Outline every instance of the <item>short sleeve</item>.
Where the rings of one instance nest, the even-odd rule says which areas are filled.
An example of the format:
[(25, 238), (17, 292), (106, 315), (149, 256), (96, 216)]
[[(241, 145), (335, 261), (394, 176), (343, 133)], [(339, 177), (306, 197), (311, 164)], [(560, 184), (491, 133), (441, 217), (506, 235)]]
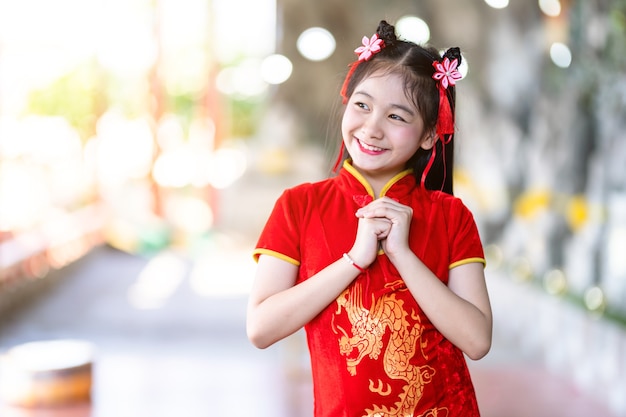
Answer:
[(254, 261), (258, 261), (259, 256), (263, 254), (274, 256), (298, 266), (300, 265), (300, 242), (301, 224), (303, 205), (306, 201), (302, 186), (296, 188), (288, 189), (278, 198), (259, 238), (256, 247), (253, 252)]
[(483, 247), (473, 215), (460, 199), (456, 198), (449, 199), (449, 216), (448, 239), (450, 247), (450, 269), (463, 264), (475, 262), (486, 264)]

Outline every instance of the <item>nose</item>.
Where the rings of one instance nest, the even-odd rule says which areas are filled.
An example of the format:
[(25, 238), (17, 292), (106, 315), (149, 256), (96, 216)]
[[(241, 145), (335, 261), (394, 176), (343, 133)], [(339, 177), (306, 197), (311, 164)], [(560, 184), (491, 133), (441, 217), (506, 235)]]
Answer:
[(383, 136), (383, 132), (381, 128), (381, 124), (377, 115), (375, 114), (370, 114), (364, 119), (361, 127), (361, 131), (365, 140), (367, 138), (372, 139), (381, 139)]

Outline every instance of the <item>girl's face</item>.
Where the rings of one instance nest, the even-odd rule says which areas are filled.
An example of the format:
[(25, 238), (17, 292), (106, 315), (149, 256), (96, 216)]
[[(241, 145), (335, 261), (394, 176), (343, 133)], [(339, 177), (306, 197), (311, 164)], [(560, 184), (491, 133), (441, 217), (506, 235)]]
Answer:
[(362, 80), (356, 87), (347, 104), (342, 121), (342, 134), (345, 145), (353, 161), (353, 166), (371, 183), (384, 184), (397, 174), (405, 169), (407, 162), (419, 148), (430, 149), (434, 143), (432, 135), (425, 131), (422, 117), (410, 100), (406, 97), (402, 77), (396, 74), (375, 74)]

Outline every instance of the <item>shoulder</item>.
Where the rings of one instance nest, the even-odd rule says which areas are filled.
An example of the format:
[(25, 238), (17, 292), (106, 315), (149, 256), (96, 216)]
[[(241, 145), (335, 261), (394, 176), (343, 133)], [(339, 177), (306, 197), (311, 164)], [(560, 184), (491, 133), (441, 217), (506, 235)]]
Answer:
[(334, 180), (333, 178), (330, 178), (315, 182), (310, 182), (302, 183), (286, 189), (283, 193), (283, 198), (295, 198), (317, 194), (326, 192), (333, 186)]
[(428, 199), (436, 206), (447, 216), (464, 217), (468, 216), (473, 217), (471, 211), (459, 197), (440, 191), (427, 191)]
[(288, 205), (295, 211), (306, 210), (310, 205), (310, 203), (315, 201), (320, 196), (327, 194), (333, 185), (333, 178), (314, 182), (308, 182), (299, 184), (286, 189), (283, 192), (280, 196), (277, 202), (278, 205)]
[(462, 200), (458, 197), (441, 191), (427, 191), (430, 198), (434, 203), (443, 205), (452, 206), (461, 206), (466, 207)]

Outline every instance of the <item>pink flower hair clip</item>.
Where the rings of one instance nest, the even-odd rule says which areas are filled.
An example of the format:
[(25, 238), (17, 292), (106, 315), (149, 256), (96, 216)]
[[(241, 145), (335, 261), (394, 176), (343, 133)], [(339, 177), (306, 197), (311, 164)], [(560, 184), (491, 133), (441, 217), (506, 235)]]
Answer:
[(439, 81), (441, 87), (445, 89), (450, 85), (454, 86), (457, 80), (459, 80), (463, 77), (457, 69), (458, 63), (457, 59), (450, 61), (448, 57), (445, 57), (442, 62), (436, 61), (433, 62), (433, 66), (436, 70), (432, 77), (435, 80)]
[(358, 57), (358, 61), (366, 61), (370, 59), (373, 55), (381, 51), (384, 46), (384, 41), (378, 37), (378, 34), (374, 34), (369, 40), (366, 35), (362, 39), (362, 46), (356, 48), (354, 52), (359, 55)]

